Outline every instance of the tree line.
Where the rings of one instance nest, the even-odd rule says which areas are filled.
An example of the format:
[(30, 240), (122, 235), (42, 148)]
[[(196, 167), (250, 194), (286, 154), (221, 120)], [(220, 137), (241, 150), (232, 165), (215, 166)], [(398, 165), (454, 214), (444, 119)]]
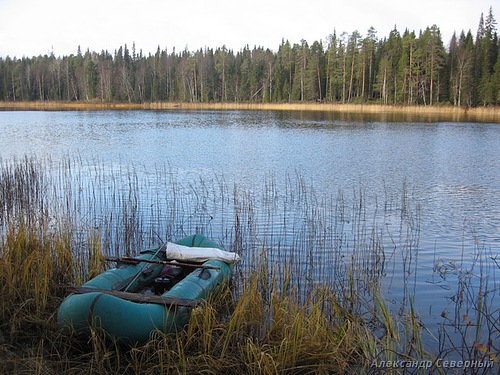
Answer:
[(57, 58), (53, 53), (29, 58), (0, 58), (0, 101), (64, 101), (147, 102), (170, 101), (205, 102), (303, 102), (371, 103), (417, 105), (451, 104), (459, 106), (500, 105), (500, 47), (492, 7), (488, 14), (480, 17), (478, 30), (474, 38), (471, 31), (454, 34), (445, 49), (439, 28), (434, 25), (418, 32), (392, 30), (387, 37), (379, 39), (372, 27), (364, 37), (357, 30), (351, 33), (331, 34), (326, 41), (316, 41), (311, 44), (304, 40), (294, 44), (283, 40), (277, 51), (248, 45), (236, 52), (225, 47), (200, 49), (195, 51), (169, 52), (158, 47), (156, 53), (145, 55), (133, 45), (131, 50), (125, 45), (111, 53), (107, 51), (95, 52), (88, 50), (83, 54), (79, 46), (77, 53)]

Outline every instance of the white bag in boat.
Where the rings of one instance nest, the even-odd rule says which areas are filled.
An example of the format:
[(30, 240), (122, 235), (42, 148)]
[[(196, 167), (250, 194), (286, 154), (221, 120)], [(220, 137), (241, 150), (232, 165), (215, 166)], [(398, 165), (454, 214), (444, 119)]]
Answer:
[(192, 247), (176, 244), (168, 241), (166, 249), (166, 258), (170, 260), (175, 260), (201, 263), (213, 259), (220, 260), (230, 264), (234, 263), (240, 260), (239, 255), (233, 252), (228, 252), (217, 248), (197, 247)]

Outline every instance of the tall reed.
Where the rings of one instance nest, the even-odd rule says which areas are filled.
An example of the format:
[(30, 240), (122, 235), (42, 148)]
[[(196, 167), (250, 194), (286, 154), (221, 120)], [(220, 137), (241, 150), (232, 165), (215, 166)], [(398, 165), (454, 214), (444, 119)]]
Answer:
[[(429, 353), (421, 337), (425, 330), (414, 303), (411, 286), (416, 276), (421, 214), (410, 189), (403, 180), (400, 195), (386, 194), (382, 203), (373, 198), (366, 187), (354, 188), (351, 195), (341, 191), (327, 195), (318, 193), (298, 174), (288, 174), (284, 180), (267, 179), (260, 190), (245, 190), (219, 176), (200, 176), (185, 180), (168, 165), (158, 166), (152, 171), (135, 165), (107, 164), (98, 160), (87, 161), (69, 157), (56, 161), (46, 158), (27, 157), (21, 160), (1, 161), (0, 180), (0, 356), (7, 359), (0, 366), (0, 372), (13, 373), (189, 373), (195, 371), (226, 373), (340, 373), (353, 372), (377, 373), (377, 364), (403, 360), (430, 360), (450, 354), (452, 350), (443, 347), (438, 355)], [(142, 347), (123, 348), (96, 330), (87, 341), (63, 335), (55, 325), (55, 312), (69, 285), (78, 285), (105, 269), (103, 255), (127, 255), (159, 242), (177, 239), (199, 231), (216, 240), (228, 250), (238, 252), (243, 258), (236, 268), (232, 284), (194, 313), (187, 329), (175, 335), (155, 334), (151, 341)], [(473, 341), (463, 347), (464, 358), (475, 358), (479, 355), (496, 356), (497, 311), (491, 311), (490, 286), (488, 282), (484, 251), (478, 250), (474, 270), (479, 269), (479, 288), (464, 276), (457, 292), (461, 302), (452, 324), (461, 328), (466, 339), (475, 328)], [(385, 300), (385, 275), (392, 269), (402, 269), (403, 298), (395, 308)], [(448, 325), (441, 335), (441, 343), (451, 343)], [(455, 318), (464, 308), (467, 315), (467, 325)], [(481, 326), (489, 332), (488, 341), (484, 341)]]
[(484, 106), (475, 108), (451, 106), (416, 106), (368, 104), (306, 103), (301, 102), (291, 103), (223, 102), (218, 103), (168, 102), (140, 103), (109, 103), (86, 101), (73, 102), (63, 101), (48, 101), (26, 102), (14, 101), (16, 102), (0, 102), (0, 108), (22, 110), (119, 110), (150, 109), (154, 110), (163, 109), (174, 110), (178, 109), (183, 110), (246, 110), (301, 111), (330, 111), (349, 116), (376, 115), (383, 120), (406, 119), (415, 119), (431, 121), (441, 120), (456, 121), (480, 121), (500, 122), (500, 110), (494, 106)]

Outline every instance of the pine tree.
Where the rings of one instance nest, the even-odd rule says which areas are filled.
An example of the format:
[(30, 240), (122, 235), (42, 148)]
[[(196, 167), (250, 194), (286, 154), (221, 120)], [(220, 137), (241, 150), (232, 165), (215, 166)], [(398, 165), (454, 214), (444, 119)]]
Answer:
[(402, 39), (402, 49), (400, 58), (398, 62), (398, 81), (401, 82), (401, 86), (396, 95), (396, 100), (398, 103), (413, 104), (415, 100), (415, 93), (417, 90), (416, 86), (414, 61), (415, 61), (416, 38), (415, 33), (405, 30)]
[(357, 81), (357, 74), (358, 70), (357, 68), (360, 64), (359, 54), (361, 37), (358, 31), (355, 31), (349, 36), (348, 41), (346, 57), (346, 76), (347, 98), (348, 103), (352, 101), (356, 95)]
[(457, 41), (456, 35), (454, 35), (450, 44), (449, 59), (450, 85), (450, 98), (453, 104), (457, 106), (467, 105), (468, 106), (472, 105), (473, 83), (474, 51), (474, 47), (473, 38), (470, 30), (467, 35), (462, 31), (458, 40)]
[(361, 45), (361, 52), (362, 56), (361, 67), (361, 94), (360, 94), (362, 102), (364, 102), (368, 99), (372, 99), (370, 94), (372, 91), (374, 81), (375, 63), (375, 50), (377, 41), (375, 28), (371, 27), (369, 28), (367, 36), (362, 40)]
[(323, 80), (325, 68), (323, 47), (321, 43), (315, 40), (310, 49), (309, 58), (307, 62), (305, 74), (305, 99), (308, 101), (317, 101), (315, 100), (323, 101), (325, 89), (325, 84)]
[(493, 70), (498, 52), (496, 29), (496, 22), (493, 16), (492, 8), (490, 8), (489, 13), (484, 24), (484, 28), (480, 22), (480, 29), (478, 32), (478, 39), (476, 43), (478, 46), (478, 71), (479, 73), (477, 78), (478, 86), (478, 100), (484, 105), (492, 104), (495, 100), (494, 96), (493, 77)]
[(494, 99), (493, 104), (497, 104), (496, 105), (500, 104), (500, 52), (497, 56), (497, 62), (495, 63), (494, 70), (492, 77), (492, 81), (493, 99)]
[(341, 100), (342, 84), (341, 78), (342, 76), (342, 60), (340, 56), (340, 48), (337, 37), (335, 31), (329, 36), (328, 41), (328, 45), (326, 53), (327, 54), (326, 61), (326, 97), (328, 101), (336, 101)]
[(217, 49), (214, 56), (215, 60), (215, 67), (218, 77), (220, 87), (216, 89), (218, 100), (223, 101), (227, 101), (228, 94), (227, 89), (227, 65), (228, 51), (225, 45), (221, 48)]
[(294, 67), (293, 81), (292, 94), (292, 100), (305, 101), (306, 99), (306, 70), (308, 65), (309, 53), (309, 46), (306, 40), (301, 40), (301, 45), (295, 44), (294, 47), (295, 52), (294, 54), (295, 58)]
[(398, 67), (402, 52), (402, 39), (397, 29), (393, 29), (390, 34), (388, 40), (383, 43), (383, 47), (381, 53), (381, 59), (379, 65), (379, 69), (376, 84), (376, 89), (379, 93), (383, 104), (392, 104), (396, 102), (397, 95), (400, 85), (402, 88), (403, 84), (398, 81)]

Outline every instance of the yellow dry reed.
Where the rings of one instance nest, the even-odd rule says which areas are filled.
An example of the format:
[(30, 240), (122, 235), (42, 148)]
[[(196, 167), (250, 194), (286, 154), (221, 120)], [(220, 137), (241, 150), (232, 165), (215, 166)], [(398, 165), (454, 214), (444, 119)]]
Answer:
[(85, 101), (68, 102), (64, 101), (43, 101), (25, 102), (21, 101), (7, 102), (0, 102), (0, 109), (15, 110), (136, 110), (141, 109), (164, 110), (260, 110), (283, 111), (320, 111), (335, 112), (340, 114), (369, 115), (378, 115), (384, 119), (388, 116), (406, 116), (409, 120), (420, 119), (431, 121), (435, 119), (453, 121), (496, 122), (500, 122), (500, 106), (477, 107), (473, 108), (448, 105), (430, 106), (418, 106), (367, 104), (314, 103), (305, 102), (279, 103), (235, 102), (158, 102), (136, 103)]
[[(0, 174), (0, 202), (3, 209), (0, 230), (0, 374), (103, 374), (186, 374), (193, 373), (244, 374), (375, 373), (372, 363), (405, 360), (428, 360), (429, 356), (424, 350), (421, 338), (422, 326), (413, 307), (404, 314), (396, 315), (386, 303), (379, 284), (375, 282), (359, 283), (356, 275), (362, 273), (363, 260), (371, 255), (353, 257), (340, 289), (331, 283), (301, 285), (293, 282), (299, 272), (290, 264), (279, 268), (271, 267), (271, 248), (264, 244), (249, 255), (247, 273), (235, 279), (235, 286), (224, 286), (201, 307), (194, 310), (189, 325), (175, 334), (154, 333), (149, 342), (141, 346), (125, 347), (96, 329), (86, 338), (64, 334), (56, 323), (56, 309), (67, 294), (66, 286), (79, 284), (105, 269), (101, 249), (103, 240), (94, 227), (71, 221), (73, 205), (69, 204), (66, 211), (49, 211), (37, 200), (45, 189), (42, 173), (37, 173), (37, 160), (18, 161), (14, 169), (4, 166)], [(492, 357), (497, 356), (495, 347), (480, 346), (476, 341), (473, 348)], [(481, 298), (477, 303), (482, 313), (487, 314), (487, 306)], [(405, 213), (409, 209), (407, 202), (403, 205)], [(379, 252), (378, 246), (369, 251)], [(484, 315), (486, 321), (493, 315)]]

